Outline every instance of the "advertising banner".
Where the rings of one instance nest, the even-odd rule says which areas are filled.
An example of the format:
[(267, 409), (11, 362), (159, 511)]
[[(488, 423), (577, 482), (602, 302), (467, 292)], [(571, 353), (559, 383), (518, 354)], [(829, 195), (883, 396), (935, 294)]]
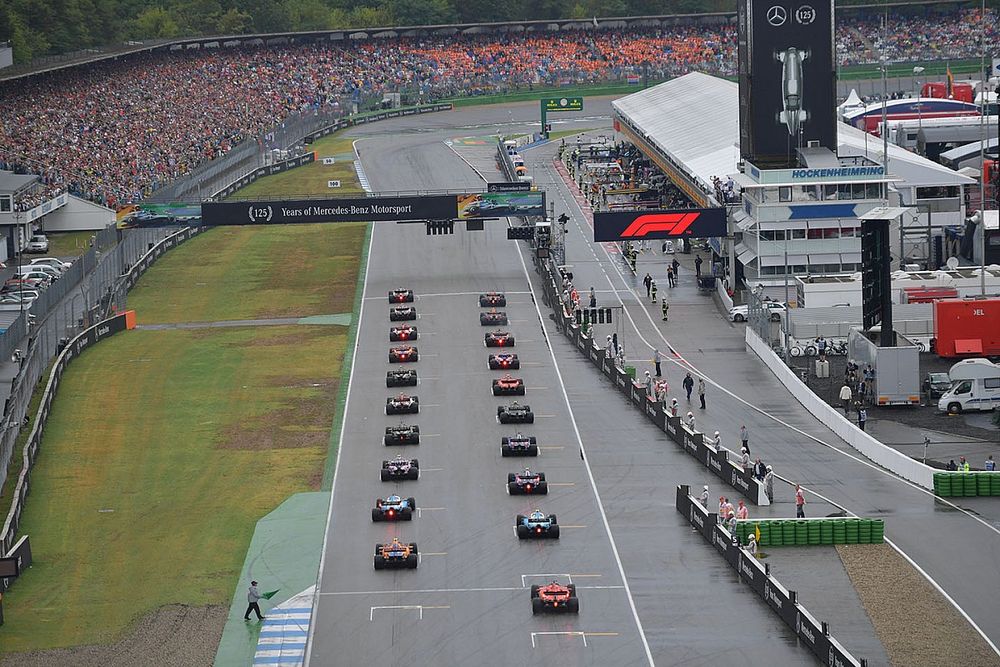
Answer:
[(599, 242), (627, 240), (723, 237), (727, 235), (726, 214), (724, 208), (704, 208), (700, 209), (690, 209), (614, 212), (598, 212), (594, 214), (594, 240)]
[(656, 426), (662, 430), (664, 429), (664, 414), (662, 404), (653, 397), (646, 397), (645, 406), (645, 414)]
[(726, 450), (719, 451), (714, 448), (706, 445), (705, 448), (703, 461), (705, 461), (707, 467), (711, 472), (719, 477), (724, 479), (727, 472), (728, 464), (728, 454)]
[(741, 549), (738, 549), (739, 555), (739, 562), (738, 569), (741, 579), (746, 583), (759, 595), (763, 597), (764, 593), (764, 586), (766, 577), (764, 567), (758, 560)]
[(427, 196), (351, 198), (304, 200), (241, 202), (206, 202), (202, 204), (202, 223), (208, 226), (354, 222), (430, 220), (446, 220), (457, 218), (456, 195), (429, 195)]
[(833, 0), (742, 0), (738, 5), (741, 156), (759, 166), (769, 168), (792, 167), (797, 161), (796, 148), (816, 145), (837, 151), (836, 100), (836, 70), (834, 56)]
[(602, 372), (610, 378), (614, 377), (615, 371), (614, 359), (612, 355), (607, 355), (607, 353), (602, 362)]
[[(794, 609), (787, 591), (777, 580), (770, 576), (766, 576), (764, 581), (763, 590), (763, 599), (783, 620), (786, 619), (787, 614)], [(745, 555), (747, 559), (753, 556)]]
[(808, 612), (806, 608), (795, 604), (795, 621), (793, 627), (802, 643), (818, 656), (827, 656), (829, 649), (827, 637), (823, 634), (821, 624)]
[(540, 191), (509, 191), (507, 192), (492, 192), (463, 195), (458, 196), (458, 215), (459, 219), (504, 217), (515, 216), (545, 216), (545, 193)]
[(680, 419), (679, 417), (665, 416), (664, 432), (676, 443), (674, 444), (682, 445), (682, 441)]
[(703, 442), (703, 435), (700, 433), (690, 431), (687, 427), (682, 425), (682, 440), (684, 448), (690, 455), (697, 457), (699, 453), (699, 449)]
[(541, 107), (544, 113), (567, 111), (583, 111), (583, 97), (563, 97), (561, 98), (543, 98), (541, 101)]
[(644, 385), (633, 381), (632, 384), (630, 398), (634, 405), (641, 406), (646, 399), (646, 390)]
[(527, 182), (491, 182), (487, 184), (487, 192), (492, 193), (525, 192), (531, 191), (531, 184)]

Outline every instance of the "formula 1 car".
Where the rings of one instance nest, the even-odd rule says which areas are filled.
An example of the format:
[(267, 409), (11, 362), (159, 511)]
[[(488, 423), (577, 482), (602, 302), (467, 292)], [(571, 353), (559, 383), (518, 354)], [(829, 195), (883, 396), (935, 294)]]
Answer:
[(576, 586), (572, 584), (564, 586), (556, 582), (546, 585), (531, 585), (532, 613), (536, 614), (548, 612), (559, 613), (579, 613), (579, 601), (576, 595)]
[(414, 302), (414, 294), (412, 290), (400, 288), (388, 292), (388, 298), (391, 303), (410, 303)]
[(506, 307), (506, 298), (504, 293), (489, 292), (479, 295), (479, 303), (480, 307), (493, 307), (491, 308), (500, 307)]
[(398, 537), (394, 537), (391, 543), (384, 544), (380, 543), (376, 544), (374, 556), (374, 570), (391, 569), (416, 569), (418, 565), (418, 549), (416, 543), (403, 543), (399, 541)]
[(517, 535), (519, 539), (543, 539), (548, 538), (555, 539), (559, 539), (559, 528), (555, 514), (546, 515), (537, 509), (527, 516), (523, 515), (517, 515), (515, 523)]
[(419, 464), (417, 459), (406, 459), (398, 454), (394, 459), (382, 461), (382, 466), (380, 472), (380, 481), (417, 480), (419, 476)]
[(417, 319), (417, 312), (414, 306), (398, 306), (400, 307), (395, 307), (390, 310), (390, 321), (411, 321)]
[(419, 398), (415, 396), (410, 396), (401, 393), (397, 396), (386, 398), (385, 412), (387, 415), (404, 414), (415, 414), (419, 413)]
[(502, 370), (511, 369), (516, 370), (520, 368), (520, 362), (516, 353), (501, 353), (497, 354), (490, 354), (488, 362), (490, 370)]
[(511, 347), (515, 345), (515, 340), (513, 335), (506, 331), (497, 330), (486, 334), (485, 333), (484, 339), (486, 347)]
[(525, 387), (523, 379), (514, 377), (507, 373), (503, 377), (492, 380), (492, 392), (494, 396), (525, 395)]
[(397, 495), (391, 495), (384, 499), (378, 498), (375, 506), (372, 510), (372, 522), (403, 520), (401, 521), (411, 521), (416, 508), (415, 498), (411, 497), (405, 499)]
[(388, 357), (390, 363), (396, 363), (417, 362), (419, 358), (418, 349), (414, 346), (397, 346), (389, 349)]
[(507, 488), (510, 495), (546, 495), (548, 489), (544, 473), (535, 473), (526, 467), (522, 473), (509, 473), (508, 476)]
[(389, 333), (389, 340), (393, 342), (416, 340), (418, 337), (418, 332), (416, 327), (412, 325), (401, 325), (403, 326), (391, 327)]
[(489, 311), (480, 312), (480, 324), (483, 326), (506, 326), (508, 322), (507, 314), (502, 311), (498, 311), (494, 308)]
[(519, 431), (516, 435), (508, 437), (504, 436), (501, 440), (501, 454), (503, 457), (514, 456), (538, 456), (538, 449), (535, 436), (523, 436)]
[(498, 406), (497, 411), (497, 417), (500, 423), (504, 424), (511, 423), (534, 423), (534, 415), (529, 405), (522, 405), (515, 401), (515, 402), (507, 406)]
[(390, 426), (386, 427), (383, 441), (385, 446), (400, 445), (419, 445), (419, 426), (402, 423), (397, 426)]
[(417, 371), (408, 369), (406, 370), (396, 370), (388, 371), (386, 375), (386, 387), (412, 386), (416, 386), (418, 381)]

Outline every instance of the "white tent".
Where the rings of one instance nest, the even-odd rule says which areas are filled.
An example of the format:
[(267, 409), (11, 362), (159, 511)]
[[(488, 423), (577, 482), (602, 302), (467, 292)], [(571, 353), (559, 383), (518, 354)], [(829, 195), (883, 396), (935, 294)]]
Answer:
[(856, 109), (863, 108), (865, 105), (857, 93), (855, 89), (852, 89), (846, 100), (842, 104), (838, 106), (838, 114), (842, 117), (848, 112)]

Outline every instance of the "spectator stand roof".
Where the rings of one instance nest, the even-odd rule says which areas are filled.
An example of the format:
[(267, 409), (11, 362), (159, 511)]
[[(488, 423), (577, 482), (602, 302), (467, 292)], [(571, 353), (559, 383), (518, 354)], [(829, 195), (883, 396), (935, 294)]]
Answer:
[[(612, 102), (614, 115), (625, 134), (636, 141), (690, 196), (688, 188), (695, 186), (702, 192), (701, 205), (710, 204), (715, 195), (710, 181), (714, 175), (723, 178), (736, 172), (739, 159), (739, 128), (738, 85), (730, 81), (698, 72), (693, 72)], [(889, 170), (897, 189), (913, 187), (971, 185), (975, 180), (897, 146), (889, 144)], [(844, 123), (838, 123), (839, 155), (864, 155), (876, 162), (882, 162), (882, 140)]]
[(17, 174), (13, 172), (0, 170), (0, 193), (5, 194), (14, 194), (38, 181), (38, 176), (29, 174)]

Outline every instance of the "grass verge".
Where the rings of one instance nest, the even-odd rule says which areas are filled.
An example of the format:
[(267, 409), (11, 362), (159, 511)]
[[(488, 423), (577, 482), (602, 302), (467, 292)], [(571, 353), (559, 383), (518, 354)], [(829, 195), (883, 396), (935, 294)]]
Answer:
[(49, 250), (46, 256), (63, 257), (74, 257), (82, 255), (90, 248), (90, 241), (96, 232), (90, 231), (78, 231), (76, 232), (69, 232), (47, 233), (46, 235), (49, 241)]
[(165, 604), (207, 605), (228, 604), (255, 522), (291, 494), (319, 488), (347, 337), (345, 327), (290, 326), (202, 330), (137, 331), (121, 334), (85, 352), (67, 370), (45, 432), (45, 442), (33, 475), (32, 498), (24, 514), (23, 532), (31, 534), (35, 563), (6, 597), (7, 613), (1, 652), (6, 653), (113, 641), (140, 617)]
[(367, 230), (364, 223), (288, 225), (268, 227), (221, 227), (196, 237), (163, 256), (129, 295), (129, 306), (136, 310), (140, 324), (292, 317), (352, 312), (360, 249)]
[[(239, 190), (232, 195), (241, 199), (257, 197), (270, 197), (285, 196), (291, 193), (298, 195), (328, 196), (334, 197), (361, 192), (353, 166), (353, 138), (344, 136), (340, 132), (315, 141), (309, 148), (318, 155), (315, 162), (280, 173), (261, 178)], [(329, 188), (327, 182), (332, 180), (339, 180), (342, 185), (338, 188)], [(333, 157), (335, 161), (334, 165), (324, 165), (321, 159), (325, 157)]]

